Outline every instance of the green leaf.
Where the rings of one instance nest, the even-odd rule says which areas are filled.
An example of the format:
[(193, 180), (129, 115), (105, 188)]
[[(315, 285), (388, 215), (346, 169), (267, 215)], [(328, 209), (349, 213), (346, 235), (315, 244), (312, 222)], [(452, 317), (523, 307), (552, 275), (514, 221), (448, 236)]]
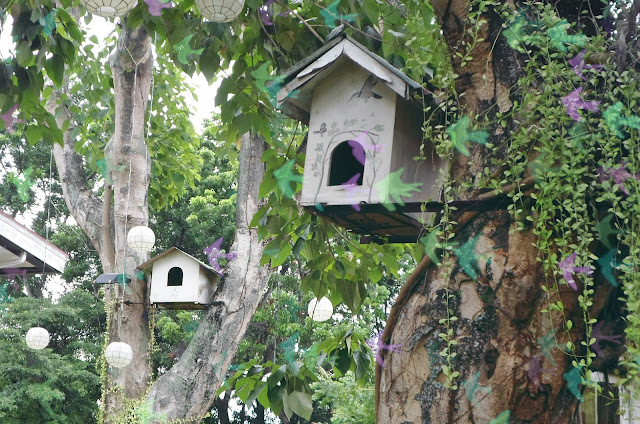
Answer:
[(303, 237), (299, 237), (293, 247), (292, 251), (293, 255), (297, 258), (300, 258), (300, 252), (304, 246), (306, 242), (306, 241)]
[(338, 282), (337, 285), (338, 290), (341, 295), (344, 302), (354, 314), (358, 311), (362, 303), (362, 299), (360, 295), (360, 292), (357, 281), (345, 280), (343, 279)]
[[(270, 404), (268, 396), (269, 391), (268, 386), (266, 390), (260, 389), (259, 394), (257, 397), (258, 402), (266, 409), (270, 408)], [(258, 389), (259, 383), (255, 387), (254, 391)]]
[(350, 369), (352, 361), (347, 348), (345, 348), (334, 350), (329, 356), (329, 361), (343, 376)]
[(236, 383), (236, 389), (235, 394), (246, 404), (250, 393), (254, 387), (256, 382), (257, 381), (250, 377), (244, 377), (238, 379)]
[(288, 393), (287, 395), (286, 390), (284, 394), (282, 397), (283, 406), (285, 413), (286, 417), (290, 419), (293, 414), (293, 412), (290, 407), (289, 404)]
[(61, 86), (63, 81), (64, 71), (64, 60), (62, 56), (58, 54), (54, 54), (53, 57), (47, 60), (45, 66), (48, 75), (53, 81), (57, 86)]
[(42, 127), (37, 125), (31, 125), (27, 127), (26, 132), (26, 137), (29, 144), (33, 146), (34, 145), (41, 140), (42, 136)]
[(220, 64), (220, 58), (218, 54), (213, 49), (209, 48), (204, 51), (200, 57), (199, 62), (199, 66), (201, 71), (209, 82), (213, 81), (217, 74), (219, 70)]
[(310, 420), (313, 410), (312, 401), (311, 396), (307, 393), (302, 392), (298, 391), (295, 391), (288, 395), (287, 402), (288, 405), (293, 412), (299, 416), (307, 420)]
[(280, 247), (282, 240), (275, 238), (264, 247), (263, 254), (260, 264), (263, 265), (269, 262), (271, 259), (276, 257), (281, 251), (281, 247)]
[(284, 406), (284, 401), (283, 399), (286, 394), (286, 389), (282, 386), (276, 386), (272, 388), (269, 388), (267, 396), (269, 401), (270, 407), (274, 414), (278, 415), (282, 410)]
[(17, 61), (20, 66), (27, 67), (30, 63), (33, 57), (33, 54), (30, 47), (30, 42), (24, 41), (19, 44), (17, 51), (18, 51), (17, 56)]
[(285, 243), (284, 247), (281, 249), (277, 256), (273, 259), (272, 258), (271, 265), (272, 267), (276, 267), (282, 265), (288, 258), (292, 251), (292, 247), (290, 243)]
[(380, 6), (376, 0), (364, 0), (364, 9), (365, 13), (370, 21), (374, 24), (378, 24), (378, 19), (380, 11)]
[(267, 384), (269, 388), (270, 389), (274, 387), (281, 381), (285, 374), (286, 370), (286, 365), (282, 365), (267, 378)]
[(252, 404), (264, 390), (267, 386), (266, 382), (260, 380), (256, 382), (254, 387), (247, 398), (247, 399), (244, 404)]
[(357, 381), (361, 383), (365, 382), (370, 368), (371, 362), (371, 356), (369, 353), (359, 349), (354, 351), (353, 354), (354, 360), (356, 364), (355, 376)]

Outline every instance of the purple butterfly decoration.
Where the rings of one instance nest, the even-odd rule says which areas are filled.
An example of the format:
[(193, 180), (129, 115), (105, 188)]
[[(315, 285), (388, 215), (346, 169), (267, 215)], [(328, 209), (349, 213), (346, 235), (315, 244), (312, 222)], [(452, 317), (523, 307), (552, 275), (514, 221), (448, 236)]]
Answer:
[(625, 181), (629, 179), (633, 179), (640, 180), (640, 176), (633, 174), (626, 169), (626, 163), (622, 163), (620, 167), (616, 169), (610, 169), (606, 171), (601, 167), (597, 168), (597, 171), (600, 175), (600, 180), (602, 181), (610, 179), (613, 179), (614, 184), (617, 184), (621, 191), (628, 196), (631, 195), (629, 191), (624, 185)]
[(161, 16), (161, 10), (167, 8), (173, 8), (173, 3), (172, 5), (171, 1), (164, 3), (158, 0), (145, 0), (143, 1), (147, 4), (149, 13), (153, 16), (157, 16), (157, 17)]
[[(274, 24), (272, 19), (272, 15), (268, 7), (276, 0), (267, 0), (263, 6), (258, 9), (259, 15), (262, 21), (265, 26), (273, 26)], [(286, 17), (292, 12), (288, 10), (277, 14), (277, 16)]]
[(592, 346), (593, 350), (595, 351), (598, 356), (602, 357), (603, 355), (602, 349), (600, 345), (600, 341), (606, 341), (618, 344), (622, 343), (618, 340), (623, 336), (619, 335), (615, 335), (607, 336), (602, 333), (602, 327), (604, 323), (602, 320), (595, 325), (590, 336), (596, 339), (596, 342)]
[(604, 65), (587, 65), (584, 59), (584, 56), (587, 50), (584, 50), (578, 54), (568, 61), (571, 66), (575, 74), (585, 81), (588, 79), (581, 73), (585, 69), (599, 69), (604, 68)]
[(384, 367), (384, 362), (380, 352), (385, 349), (394, 353), (399, 353), (402, 351), (398, 348), (402, 347), (402, 344), (392, 345), (387, 345), (382, 342), (382, 337), (383, 333), (381, 330), (374, 338), (366, 340), (366, 344), (370, 347), (376, 358), (376, 362), (382, 367)]
[(364, 131), (354, 139), (348, 141), (348, 143), (352, 148), (352, 153), (355, 158), (363, 165), (365, 165), (366, 157), (365, 149), (375, 153), (380, 153), (382, 150), (382, 145), (367, 143), (366, 138), (369, 131)]
[(235, 259), (238, 255), (234, 253), (222, 253), (221, 248), (223, 242), (223, 238), (220, 238), (211, 245), (204, 250), (204, 252), (207, 256), (209, 262), (215, 272), (222, 276), (222, 269), (218, 261), (220, 258), (224, 259), (228, 261)]
[(583, 273), (589, 276), (593, 274), (594, 269), (591, 267), (576, 267), (575, 262), (577, 255), (576, 251), (569, 256), (561, 261), (558, 264), (568, 285), (575, 291), (577, 291), (578, 287), (574, 279), (574, 272)]
[[(340, 186), (343, 187), (349, 196), (350, 195), (355, 196), (361, 193), (362, 187), (356, 184), (361, 174), (358, 173), (352, 177), (347, 181)], [(359, 212), (361, 210), (359, 204), (355, 203), (351, 205), (355, 210)]]
[(599, 107), (600, 101), (585, 101), (579, 96), (584, 87), (579, 87), (568, 95), (563, 97), (562, 98), (562, 104), (566, 107), (567, 113), (573, 120), (578, 121), (582, 121), (583, 119), (578, 112), (579, 109), (582, 109), (595, 112), (599, 111)]
[(15, 111), (19, 108), (19, 104), (16, 104), (13, 106), (3, 114), (0, 114), (0, 118), (5, 122), (5, 129), (6, 129), (8, 133), (13, 133), (13, 127), (14, 123), (19, 123), (23, 121), (21, 120), (14, 120), (13, 115)]
[(529, 363), (528, 370), (528, 376), (531, 381), (538, 389), (540, 391), (543, 389), (541, 383), (541, 379), (540, 374), (545, 372), (549, 373), (553, 373), (557, 368), (548, 369), (542, 368), (542, 360), (541, 362), (542, 355), (538, 355), (532, 359)]

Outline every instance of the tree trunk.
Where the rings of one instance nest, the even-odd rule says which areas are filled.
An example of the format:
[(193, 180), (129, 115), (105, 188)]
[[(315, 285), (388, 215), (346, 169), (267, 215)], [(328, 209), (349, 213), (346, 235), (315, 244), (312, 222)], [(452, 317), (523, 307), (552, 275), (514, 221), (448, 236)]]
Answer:
[[(145, 394), (150, 377), (150, 361), (148, 355), (149, 334), (148, 315), (148, 297), (146, 281), (136, 279), (136, 267), (148, 259), (150, 254), (137, 252), (129, 248), (126, 238), (128, 230), (135, 226), (148, 224), (148, 213), (147, 194), (150, 172), (150, 163), (144, 138), (146, 105), (150, 90), (153, 68), (153, 59), (150, 37), (142, 25), (133, 30), (124, 24), (116, 50), (110, 59), (114, 84), (115, 114), (115, 132), (105, 149), (105, 160), (115, 169), (112, 173), (113, 185), (113, 231), (104, 231), (106, 235), (114, 234), (113, 242), (114, 254), (109, 259), (115, 259), (113, 271), (125, 273), (132, 281), (125, 286), (114, 284), (106, 292), (105, 300), (109, 309), (109, 342), (121, 341), (129, 344), (133, 350), (133, 361), (108, 383), (106, 403), (107, 422), (111, 422), (117, 411), (122, 408), (122, 396), (129, 398), (140, 398)], [(107, 204), (105, 211), (110, 210)]]
[[(145, 111), (153, 68), (150, 37), (142, 26), (132, 30), (124, 24), (116, 51), (111, 59), (114, 80), (115, 114), (115, 133), (105, 149), (105, 159), (112, 169), (113, 188), (105, 185), (103, 202), (95, 196), (88, 184), (82, 157), (75, 150), (70, 127), (64, 134), (63, 145), (54, 145), (54, 154), (62, 185), (64, 198), (75, 220), (87, 235), (98, 252), (104, 272), (125, 272), (131, 279), (125, 290), (117, 285), (106, 289), (106, 302), (109, 308), (109, 342), (122, 341), (131, 345), (134, 354), (132, 362), (125, 371), (112, 370), (105, 392), (105, 422), (111, 422), (122, 407), (123, 398), (138, 398), (145, 394), (150, 375), (148, 356), (149, 330), (147, 309), (148, 297), (145, 281), (136, 280), (135, 268), (148, 259), (148, 253), (137, 253), (128, 248), (126, 240), (127, 230), (134, 226), (148, 224), (147, 193), (150, 169), (144, 137)], [(48, 100), (47, 107), (52, 114), (61, 106), (62, 111), (56, 117), (60, 128), (66, 119), (73, 123), (73, 118), (65, 105), (59, 105), (60, 93), (56, 93)], [(113, 198), (113, 213), (111, 202), (112, 194)]]
[(257, 229), (250, 229), (249, 224), (259, 205), (258, 190), (264, 174), (264, 166), (260, 159), (264, 150), (264, 141), (257, 137), (246, 135), (242, 138), (238, 187), (236, 220), (237, 226), (234, 244), (230, 249), (238, 256), (227, 265), (228, 274), (219, 280), (219, 286), (214, 298), (214, 306), (210, 307), (200, 323), (193, 340), (178, 362), (154, 384), (148, 396), (157, 417), (166, 414), (168, 419), (181, 419), (197, 423), (209, 410), (214, 400), (216, 391), (224, 380), (241, 340), (262, 296), (270, 275), (269, 268), (259, 265), (264, 245), (258, 240)]
[[(377, 367), (377, 423), (487, 424), (508, 409), (511, 423), (574, 423), (577, 398), (570, 392), (563, 375), (572, 368), (571, 358), (558, 348), (568, 342), (562, 320), (540, 312), (558, 298), (547, 299), (541, 287), (547, 279), (540, 264), (533, 234), (530, 230), (518, 231), (507, 210), (456, 214), (455, 240), (461, 245), (478, 237), (473, 251), (468, 253), (477, 278), (468, 277), (455, 255), (451, 255), (452, 273), (445, 282), (439, 269), (426, 256), (401, 292), (391, 312), (383, 338), (387, 344), (403, 344), (402, 353), (383, 352), (384, 368)], [(493, 118), (496, 111), (507, 112), (516, 99), (510, 91), (522, 74), (520, 59), (501, 35), (503, 21), (492, 7), (481, 17), (487, 20), (479, 35), (485, 40), (477, 44), (472, 53), (473, 59), (463, 67), (455, 53), (460, 40), (468, 35), (465, 23), (471, 2), (467, 0), (432, 0), (432, 4), (450, 50), (457, 79), (456, 91), (463, 94), (461, 109), (471, 117), (486, 111)], [(493, 170), (486, 147), (474, 145), (470, 156), (456, 154), (453, 159), (450, 179), (454, 181), (475, 181), (486, 166)], [(451, 294), (448, 307), (458, 319), (452, 325), (457, 343), (452, 349), (457, 355), (452, 361), (452, 368), (461, 374), (455, 381), (459, 388), (455, 390), (446, 389), (443, 384), (446, 380), (441, 368), (447, 363), (439, 353), (447, 346), (441, 336), (447, 329), (439, 320), (447, 318), (447, 293)], [(578, 294), (563, 285), (559, 295), (565, 307), (565, 316), (575, 324), (569, 335), (577, 347), (584, 334), (583, 312), (578, 303)], [(606, 299), (612, 290), (607, 284), (596, 284), (595, 299)], [(512, 122), (510, 130), (490, 135), (495, 146), (518, 127)], [(595, 301), (589, 315), (596, 317), (604, 302)], [(580, 9), (580, 2), (565, 1), (563, 7), (568, 10)], [(475, 192), (458, 190), (461, 199), (472, 198)]]

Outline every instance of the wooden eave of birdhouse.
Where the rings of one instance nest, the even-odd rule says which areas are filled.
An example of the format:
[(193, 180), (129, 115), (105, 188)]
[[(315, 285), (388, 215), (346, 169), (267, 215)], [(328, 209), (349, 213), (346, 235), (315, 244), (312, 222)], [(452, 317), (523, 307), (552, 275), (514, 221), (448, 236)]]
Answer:
[(153, 263), (174, 252), (177, 251), (181, 253), (191, 259), (195, 261), (199, 264), (201, 268), (205, 269), (209, 273), (210, 273), (214, 276), (218, 275), (213, 268), (187, 253), (176, 247), (171, 247), (171, 248), (155, 256), (146, 262), (137, 267), (138, 269), (145, 272), (149, 272), (151, 270)]
[(277, 107), (286, 115), (308, 125), (311, 107), (312, 91), (315, 86), (339, 67), (346, 61), (352, 61), (375, 76), (381, 82), (385, 84), (400, 97), (421, 108), (423, 104), (416, 102), (416, 95), (423, 93), (423, 87), (390, 64), (385, 60), (345, 34), (341, 34), (340, 36), (330, 41), (313, 54), (285, 72), (278, 80), (281, 88), (276, 95)]

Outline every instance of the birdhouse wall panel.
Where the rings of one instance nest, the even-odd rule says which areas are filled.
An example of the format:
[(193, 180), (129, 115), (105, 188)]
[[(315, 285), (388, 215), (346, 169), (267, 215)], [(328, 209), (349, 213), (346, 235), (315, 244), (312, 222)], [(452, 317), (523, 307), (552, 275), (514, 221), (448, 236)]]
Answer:
[(404, 99), (398, 98), (395, 118), (394, 139), (391, 163), (391, 173), (402, 169), (401, 178), (403, 183), (423, 183), (419, 191), (413, 191), (410, 196), (403, 196), (403, 200), (407, 202), (416, 202), (432, 200), (437, 202), (442, 184), (439, 170), (445, 164), (436, 153), (435, 148), (430, 140), (424, 140), (425, 145), (424, 149), (426, 160), (418, 161), (413, 159), (420, 154), (420, 149), (423, 139), (421, 125), (423, 118), (423, 112)]
[[(168, 302), (193, 302), (197, 301), (198, 285), (202, 284), (200, 277), (200, 267), (198, 263), (179, 252), (175, 251), (159, 260), (153, 264), (152, 273), (152, 279), (150, 297), (151, 303)], [(175, 267), (182, 269), (182, 285), (176, 286), (169, 286), (169, 271)]]
[(197, 298), (199, 303), (206, 304), (210, 303), (217, 287), (217, 277), (212, 273), (201, 267), (199, 277), (200, 282), (197, 288)]
[(391, 163), (396, 97), (395, 92), (372, 75), (352, 62), (347, 61), (316, 85), (313, 92), (301, 203), (308, 206), (323, 203), (334, 205), (356, 204), (362, 201), (369, 203), (379, 203), (386, 197), (386, 188), (380, 184), (388, 175)]

